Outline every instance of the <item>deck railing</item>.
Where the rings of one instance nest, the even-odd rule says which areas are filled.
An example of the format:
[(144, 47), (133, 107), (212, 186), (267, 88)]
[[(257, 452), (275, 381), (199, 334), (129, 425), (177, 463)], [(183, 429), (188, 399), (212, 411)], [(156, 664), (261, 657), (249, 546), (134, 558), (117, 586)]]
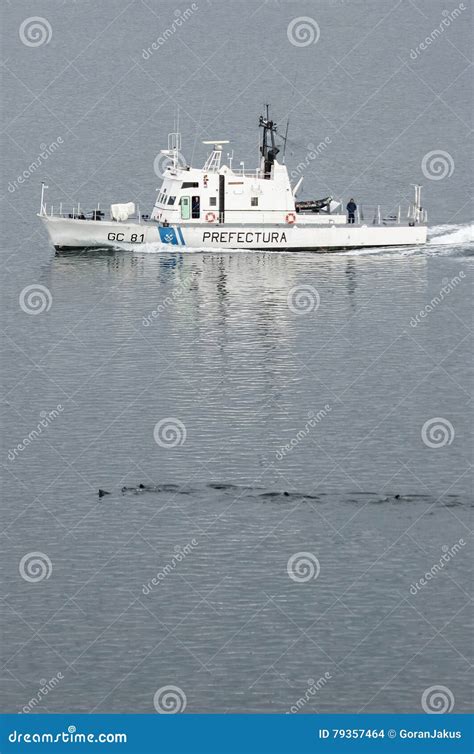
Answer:
[[(101, 219), (111, 221), (113, 220), (110, 213), (110, 205), (102, 210), (99, 202), (94, 208), (83, 208), (79, 202), (77, 205), (68, 205), (61, 202), (57, 205), (43, 205), (43, 214), (52, 217), (61, 217), (69, 219), (80, 219), (84, 220)], [(136, 205), (135, 212), (128, 217), (126, 221), (131, 221), (140, 223), (149, 219), (149, 213), (141, 213), (139, 205)], [(101, 218), (97, 217), (98, 213), (101, 213)]]
[[(412, 204), (405, 213), (400, 205), (387, 213), (382, 211), (381, 205), (359, 205), (355, 213), (355, 225), (404, 225), (415, 222)], [(76, 205), (67, 205), (63, 203), (47, 207), (44, 203), (42, 214), (52, 217), (57, 217), (86, 220), (101, 219), (105, 221), (112, 221), (109, 205), (103, 211), (99, 203), (95, 208), (83, 209), (80, 203)], [(259, 217), (251, 223), (266, 224), (285, 224), (283, 218), (279, 219), (282, 212), (276, 211), (266, 213), (258, 213)], [(327, 218), (329, 223), (331, 216), (343, 214), (348, 215), (342, 203), (335, 213), (327, 213), (323, 211), (319, 213), (305, 212), (296, 213), (296, 223), (298, 223), (298, 216), (310, 217), (316, 215), (320, 218)], [(149, 221), (150, 213), (141, 213), (139, 205), (136, 205), (136, 211), (128, 217), (126, 222), (135, 222), (139, 224)], [(233, 215), (237, 218), (240, 212), (251, 211), (250, 210), (227, 210), (227, 216), (229, 220)], [(418, 222), (427, 223), (427, 211), (422, 209)], [(172, 223), (181, 222), (181, 218), (177, 217)], [(203, 212), (201, 220), (205, 217)], [(101, 218), (97, 213), (102, 213)]]

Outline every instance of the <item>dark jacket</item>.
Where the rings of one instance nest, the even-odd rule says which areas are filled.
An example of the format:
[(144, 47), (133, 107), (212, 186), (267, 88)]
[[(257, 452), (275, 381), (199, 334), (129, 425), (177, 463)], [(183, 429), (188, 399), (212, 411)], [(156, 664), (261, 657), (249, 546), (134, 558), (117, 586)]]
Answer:
[(346, 208), (349, 213), (352, 214), (357, 210), (357, 206), (355, 202), (351, 201), (347, 204)]

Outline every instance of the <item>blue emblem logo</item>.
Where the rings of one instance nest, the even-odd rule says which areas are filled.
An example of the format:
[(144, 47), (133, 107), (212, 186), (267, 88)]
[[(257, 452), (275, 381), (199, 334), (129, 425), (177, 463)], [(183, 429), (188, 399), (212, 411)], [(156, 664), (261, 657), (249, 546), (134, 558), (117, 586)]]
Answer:
[(167, 244), (175, 245), (179, 245), (179, 242), (176, 233), (175, 229), (168, 227), (161, 227), (160, 225), (159, 229), (160, 239), (162, 243)]

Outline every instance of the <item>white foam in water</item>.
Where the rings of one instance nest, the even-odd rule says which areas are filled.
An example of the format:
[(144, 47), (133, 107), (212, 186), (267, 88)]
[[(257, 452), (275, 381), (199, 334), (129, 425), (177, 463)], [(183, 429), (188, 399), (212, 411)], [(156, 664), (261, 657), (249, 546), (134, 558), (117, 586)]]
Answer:
[[(237, 248), (233, 249), (229, 248), (213, 247), (191, 247), (166, 244), (162, 244), (158, 242), (152, 242), (133, 247), (133, 251), (137, 253), (171, 253), (175, 252), (191, 254), (196, 253), (246, 253), (250, 250), (243, 248)], [(275, 251), (273, 253), (280, 253), (282, 252)], [(269, 249), (267, 253), (271, 253)]]
[(468, 244), (472, 244), (474, 241), (474, 224), (462, 224), (460, 225), (440, 225), (429, 228), (429, 242), (433, 245), (451, 245), (455, 246)]

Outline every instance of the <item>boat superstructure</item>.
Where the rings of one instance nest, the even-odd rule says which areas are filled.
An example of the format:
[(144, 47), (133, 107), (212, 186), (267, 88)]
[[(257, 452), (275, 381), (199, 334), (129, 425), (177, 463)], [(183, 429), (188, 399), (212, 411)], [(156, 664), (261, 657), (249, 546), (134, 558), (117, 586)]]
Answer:
[(202, 249), (299, 250), (326, 251), (351, 248), (425, 244), (427, 236), (426, 213), (421, 206), (421, 186), (415, 186), (414, 202), (409, 206), (406, 220), (401, 218), (401, 211), (384, 218), (378, 206), (368, 218), (368, 211), (358, 208), (352, 217), (347, 215), (341, 202), (329, 197), (317, 200), (297, 201), (297, 196), (302, 184), (302, 177), (292, 187), (286, 165), (277, 159), (280, 150), (276, 143), (277, 127), (270, 118), (267, 105), (266, 117), (260, 116), (259, 126), (262, 130), (259, 166), (249, 172), (241, 162), (238, 169), (232, 168), (233, 156), (228, 155), (227, 164), (223, 159), (223, 149), (229, 142), (225, 140), (205, 141), (210, 148), (208, 156), (202, 168), (194, 168), (185, 164), (181, 151), (181, 135), (176, 132), (168, 135), (168, 148), (162, 151), (163, 159), (168, 161), (151, 215), (142, 215), (133, 202), (111, 205), (109, 218), (99, 207), (86, 213), (78, 207), (68, 211), (48, 209), (44, 202), (44, 183), (42, 188), (40, 216), (56, 249), (61, 250), (76, 248), (136, 248), (149, 243)]

